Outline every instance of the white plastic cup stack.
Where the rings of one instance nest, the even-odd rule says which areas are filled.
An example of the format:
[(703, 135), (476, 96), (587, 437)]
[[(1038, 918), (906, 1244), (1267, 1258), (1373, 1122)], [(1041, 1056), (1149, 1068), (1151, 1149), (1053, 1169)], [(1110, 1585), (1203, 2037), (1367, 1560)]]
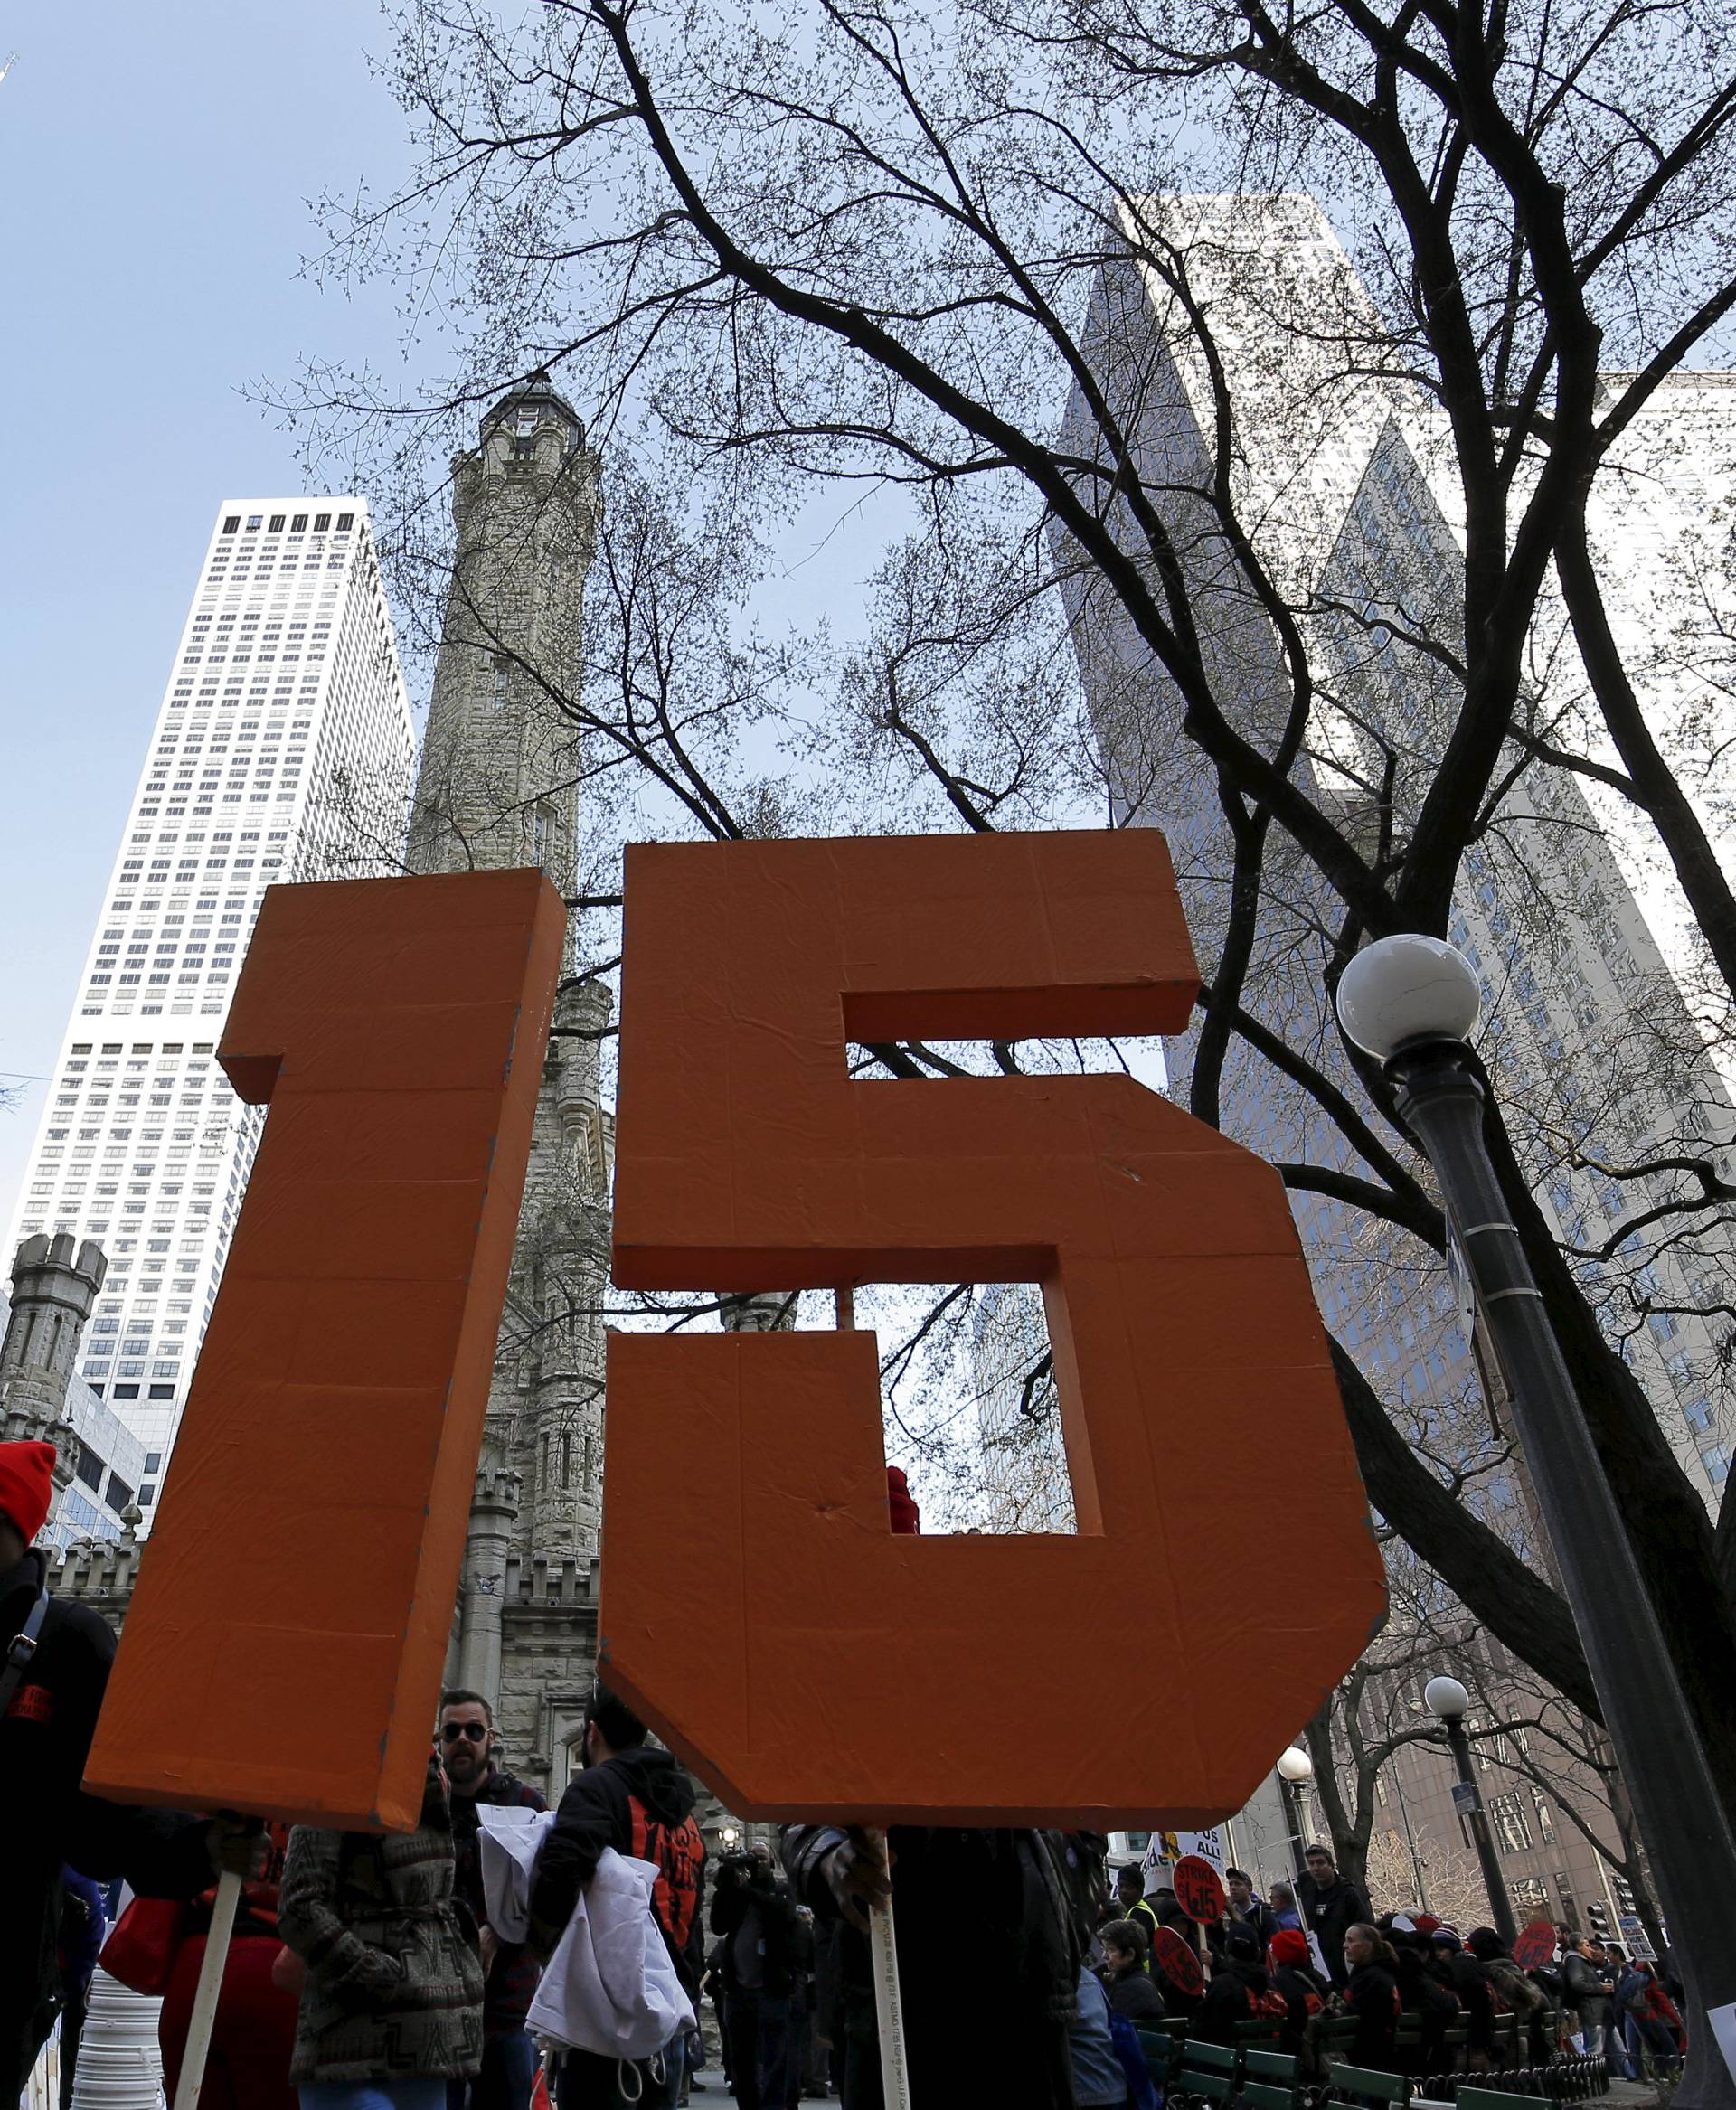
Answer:
[(162, 2000), (135, 1993), (98, 1967), (93, 1976), (74, 2076), (72, 2110), (158, 2110), (163, 2102), (163, 2076), (157, 2030)]

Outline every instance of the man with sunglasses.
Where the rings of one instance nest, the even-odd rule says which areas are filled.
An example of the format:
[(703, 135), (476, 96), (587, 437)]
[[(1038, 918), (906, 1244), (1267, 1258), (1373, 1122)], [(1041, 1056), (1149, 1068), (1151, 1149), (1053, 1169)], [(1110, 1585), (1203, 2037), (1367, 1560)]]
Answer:
[(448, 2110), (528, 2110), (536, 2071), (534, 2047), (524, 2023), (540, 1973), (534, 1958), (524, 1945), (502, 1942), (486, 1922), (481, 1873), (479, 1803), (542, 1811), (548, 1806), (539, 1792), (497, 1763), (498, 1737), (489, 1703), (479, 1692), (456, 1688), (443, 1694), (439, 1716), (438, 1747), (449, 1782), (458, 1893), (467, 1904), (479, 1929), (480, 1956), (485, 1974), (484, 2051), (481, 2071), (474, 2078), (448, 2083)]

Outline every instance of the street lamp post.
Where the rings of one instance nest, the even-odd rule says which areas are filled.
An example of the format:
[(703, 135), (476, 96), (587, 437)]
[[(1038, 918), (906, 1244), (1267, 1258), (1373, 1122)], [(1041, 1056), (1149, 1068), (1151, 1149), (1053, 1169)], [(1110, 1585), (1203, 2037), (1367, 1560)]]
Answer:
[(1454, 947), (1423, 936), (1387, 937), (1364, 948), (1344, 969), (1336, 999), (1345, 1037), (1383, 1064), (1401, 1116), (1429, 1156), (1469, 1278), (1511, 1386), (1513, 1418), (1612, 1742), (1648, 1846), (1679, 1968), (1690, 1992), (1690, 2062), (1675, 2096), (1675, 2110), (1736, 2110), (1736, 2081), (1716, 2051), (1705, 2011), (1736, 2002), (1736, 1928), (1728, 1906), (1736, 1893), (1736, 1842), (1653, 1604), (1505, 1199), (1484, 1137), (1485, 1085), (1466, 1038), (1476, 1025), (1480, 1002), (1475, 971)]
[(1517, 1931), (1508, 1892), (1480, 1792), (1473, 1772), (1469, 1743), (1464, 1719), (1470, 1705), (1468, 1693), (1458, 1681), (1444, 1675), (1430, 1680), (1423, 1691), (1426, 1705), (1443, 1724), (1458, 1777), (1453, 1799), (1471, 1832), (1489, 1900), (1494, 1927), (1510, 1951)]
[(1305, 1799), (1307, 1784), (1313, 1778), (1314, 1766), (1309, 1754), (1299, 1746), (1292, 1746), (1281, 1752), (1276, 1762), (1276, 1770), (1280, 1782), (1288, 1822), (1295, 1874), (1298, 1879), (1307, 1870), (1306, 1805)]

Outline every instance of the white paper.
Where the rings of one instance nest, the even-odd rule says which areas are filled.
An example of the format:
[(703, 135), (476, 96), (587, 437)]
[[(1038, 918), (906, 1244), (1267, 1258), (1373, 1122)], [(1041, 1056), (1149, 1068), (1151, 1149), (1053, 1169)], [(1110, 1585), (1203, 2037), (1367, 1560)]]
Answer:
[(554, 1821), (553, 1812), (536, 1812), (522, 1807), (478, 1804), (479, 1842), (485, 1907), (488, 1926), (505, 1942), (522, 1942), (527, 1937), (529, 1904), (534, 1864), (543, 1839)]
[(1736, 2079), (1736, 2002), (1707, 2010), (1707, 2017), (1721, 2051), (1732, 2077)]

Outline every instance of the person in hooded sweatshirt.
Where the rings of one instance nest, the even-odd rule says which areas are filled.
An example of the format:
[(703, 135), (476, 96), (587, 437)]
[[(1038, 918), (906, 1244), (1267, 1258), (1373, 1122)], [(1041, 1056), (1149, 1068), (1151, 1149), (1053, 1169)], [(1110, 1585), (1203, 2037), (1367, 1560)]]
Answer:
[(1270, 1983), (1261, 1963), (1258, 1937), (1250, 1927), (1233, 1922), (1224, 1932), (1222, 1948), (1214, 1959), (1212, 1977), (1201, 2004), (1189, 2027), (1189, 2035), (1209, 2042), (1232, 2046), (1237, 2040), (1236, 2024), (1259, 2018), (1262, 1998), (1270, 1991)]
[[(545, 1958), (553, 1952), (582, 1888), (592, 1879), (606, 1847), (657, 1866), (652, 1908), (677, 1974), (695, 2006), (703, 1959), (700, 1912), (705, 1859), (703, 1839), (693, 1815), (694, 1793), (681, 1764), (665, 1750), (649, 1747), (646, 1724), (599, 1682), (588, 1700), (581, 1741), (584, 1768), (568, 1785), (536, 1862), (530, 1904), (531, 1943)], [(565, 2051), (555, 2094), (561, 2110), (611, 2110), (627, 2102), (645, 2110), (671, 2110), (682, 2091), (684, 2033), (679, 2030), (655, 2057), (639, 2062), (639, 2088), (623, 2095), (617, 2060), (575, 2049)]]
[(1279, 2033), (1279, 2049), (1293, 2056), (1300, 2055), (1310, 2019), (1323, 2012), (1331, 1990), (1329, 1981), (1313, 1967), (1307, 1938), (1299, 1929), (1279, 1928), (1271, 1937), (1267, 1953), (1271, 1986), (1285, 2002), (1288, 2015)]

